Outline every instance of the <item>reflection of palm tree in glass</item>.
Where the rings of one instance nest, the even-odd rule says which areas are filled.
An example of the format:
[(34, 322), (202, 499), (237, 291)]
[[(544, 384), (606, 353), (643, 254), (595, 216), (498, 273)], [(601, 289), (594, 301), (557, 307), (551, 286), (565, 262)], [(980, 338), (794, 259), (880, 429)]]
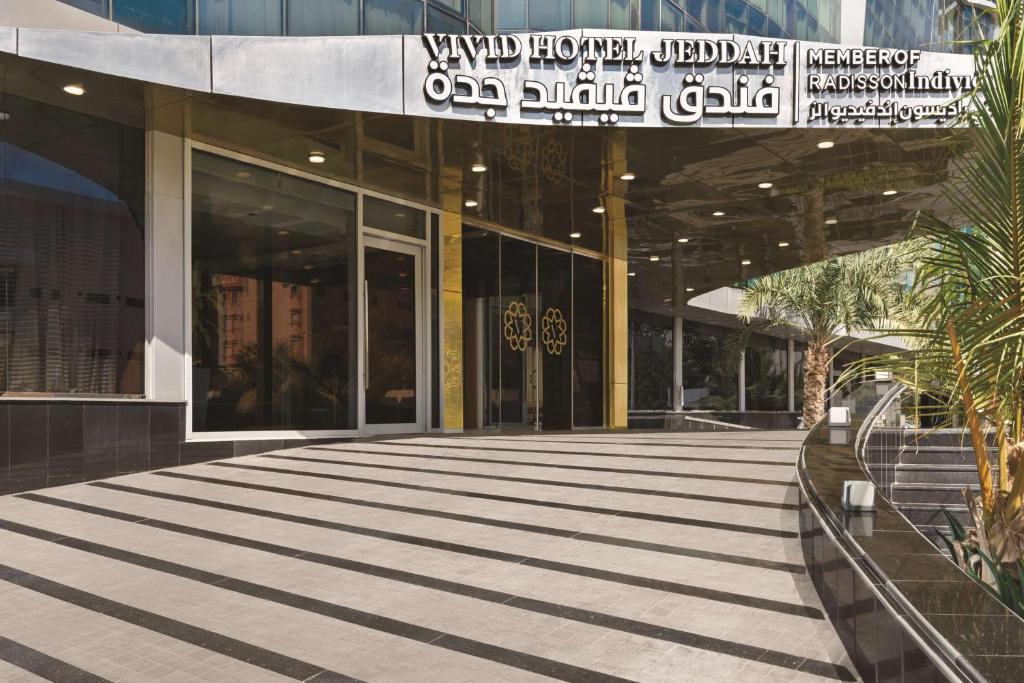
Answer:
[[(279, 345), (274, 349), (270, 388), (265, 386), (265, 366), (255, 344), (247, 344), (238, 352), (235, 365), (223, 375), (224, 381), (219, 390), (219, 404), (229, 407), (243, 425), (259, 424), (268, 427), (274, 426), (293, 428), (354, 428), (351, 413), (351, 385), (348, 368), (349, 359), (340, 353), (317, 353), (309, 364), (292, 356), (288, 343)], [(272, 414), (272, 424), (265, 424), (264, 415), (269, 410)]]
[(747, 408), (751, 410), (786, 410), (788, 395), (788, 379), (785, 367), (780, 368), (773, 361), (773, 350), (754, 347), (748, 347), (745, 362), (745, 370), (748, 378), (748, 382), (745, 387), (748, 398)]

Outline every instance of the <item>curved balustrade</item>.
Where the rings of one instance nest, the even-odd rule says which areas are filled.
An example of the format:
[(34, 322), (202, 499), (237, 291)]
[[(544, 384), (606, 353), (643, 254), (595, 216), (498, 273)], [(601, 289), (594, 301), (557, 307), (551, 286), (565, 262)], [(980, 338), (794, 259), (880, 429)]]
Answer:
[(868, 479), (867, 469), (856, 450), (866, 422), (878, 418), (879, 411), (856, 413), (851, 425), (834, 428), (823, 422), (812, 429), (805, 441), (798, 467), (801, 543), (809, 574), (828, 614), (864, 680), (1020, 681), (1024, 670), (1024, 623), (984, 589), (964, 574), (882, 496), (875, 496), (876, 508), (872, 513), (849, 513), (841, 507), (843, 481)]

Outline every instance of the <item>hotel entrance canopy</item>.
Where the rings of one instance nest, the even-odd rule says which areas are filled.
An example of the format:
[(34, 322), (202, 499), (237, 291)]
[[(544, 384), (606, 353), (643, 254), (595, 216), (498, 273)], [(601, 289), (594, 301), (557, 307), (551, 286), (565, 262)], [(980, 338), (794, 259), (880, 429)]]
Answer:
[[(630, 287), (630, 306), (656, 311), (680, 305), (691, 296), (758, 275), (894, 241), (906, 233), (917, 210), (947, 211), (938, 190), (964, 146), (963, 134), (950, 127), (974, 81), (971, 56), (725, 35), (592, 31), (506, 36), (432, 35), (309, 38), (147, 35), (0, 28), (0, 53), (8, 53), (4, 92), (74, 108), (58, 84), (89, 80), (93, 92), (108, 95), (100, 106), (114, 117), (135, 106), (159, 129), (161, 107), (189, 101), (188, 127), (195, 138), (209, 139), (286, 164), (309, 168), (310, 153), (326, 153), (316, 172), (406, 196), (485, 225), (491, 223), (628, 261), (627, 269), (638, 276)], [(367, 130), (411, 129), (408, 159), (367, 145)], [(415, 168), (417, 181), (397, 181), (393, 164)], [(501, 169), (501, 173), (473, 174), (474, 165)], [(389, 162), (375, 171), (366, 154)]]

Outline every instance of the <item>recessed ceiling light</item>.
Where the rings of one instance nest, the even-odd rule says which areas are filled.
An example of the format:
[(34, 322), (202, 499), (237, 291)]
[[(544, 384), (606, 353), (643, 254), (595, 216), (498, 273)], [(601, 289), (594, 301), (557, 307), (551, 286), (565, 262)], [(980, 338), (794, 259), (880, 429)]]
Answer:
[(682, 238), (678, 238), (677, 242), (679, 243), (683, 243), (684, 244), (689, 242), (689, 238), (681, 237)]
[(743, 259), (740, 261), (741, 265), (746, 266), (751, 265), (751, 263), (752, 263), (750, 259)]
[(898, 191), (894, 189), (890, 189), (885, 191), (882, 193), (884, 196), (890, 196), (895, 195), (899, 192)]
[(820, 149), (829, 149), (833, 147), (835, 143), (830, 140), (824, 140), (817, 143), (817, 147)]
[(477, 162), (479, 163), (474, 163), (471, 167), (471, 171), (475, 173), (482, 173), (487, 171), (487, 165), (481, 162)]
[(309, 270), (313, 270), (314, 268), (315, 267), (311, 264), (307, 264), (303, 266), (303, 269), (308, 271)]
[(318, 278), (314, 278), (310, 280), (311, 284), (318, 284), (322, 281)]
[(251, 177), (251, 172), (244, 170), (240, 170), (235, 173), (236, 177), (240, 179), (247, 179)]
[(621, 175), (620, 179), (624, 181), (630, 181), (635, 180), (636, 177), (634, 173), (630, 172), (626, 172)]
[(687, 292), (693, 292), (695, 288), (691, 287), (686, 287), (685, 290)]
[(605, 208), (602, 206), (595, 206), (592, 210), (593, 213), (597, 214), (601, 214), (605, 213)]
[(302, 250), (300, 249), (295, 249), (291, 250), (292, 255), (293, 254), (298, 255), (302, 253)]
[(769, 182), (762, 182), (757, 186), (761, 189), (769, 189), (773, 187), (773, 183)]
[(406, 218), (408, 214), (405, 212), (398, 211), (400, 212), (394, 212), (393, 215), (394, 218), (402, 219)]
[(63, 91), (68, 94), (75, 96), (80, 96), (85, 94), (85, 88), (80, 84), (74, 83), (63, 86)]
[(671, 303), (673, 299), (669, 298), (664, 298), (663, 301), (665, 303)]
[(472, 199), (469, 199), (464, 202), (464, 206), (468, 208), (473, 208), (478, 206), (478, 202), (477, 201)]
[(630, 277), (635, 277), (636, 275), (636, 273), (632, 271), (631, 271), (626, 274)]
[(568, 235), (572, 239), (578, 239), (582, 236), (580, 232), (573, 232)]
[(655, 255), (653, 255), (649, 257), (649, 260), (652, 262), (656, 262), (660, 261), (660, 257)]
[(10, 120), (11, 116), (10, 112), (0, 111), (0, 121), (6, 121)]
[(308, 159), (310, 163), (319, 164), (325, 163), (326, 159), (325, 154), (318, 152), (313, 152), (309, 154)]
[(830, 218), (825, 220), (825, 224), (828, 225), (834, 225), (838, 223), (838, 219), (834, 218)]
[(274, 205), (270, 204), (266, 204), (261, 206), (261, 210), (264, 211), (269, 211), (267, 212), (274, 210)]
[(282, 236), (285, 236), (289, 234), (289, 231), (284, 229), (283, 229), (278, 231), (278, 234)]
[(778, 244), (779, 247), (782, 248), (788, 247), (791, 244), (787, 241), (780, 241)]
[(712, 215), (715, 217), (720, 217), (725, 216), (725, 212), (723, 211), (715, 211)]

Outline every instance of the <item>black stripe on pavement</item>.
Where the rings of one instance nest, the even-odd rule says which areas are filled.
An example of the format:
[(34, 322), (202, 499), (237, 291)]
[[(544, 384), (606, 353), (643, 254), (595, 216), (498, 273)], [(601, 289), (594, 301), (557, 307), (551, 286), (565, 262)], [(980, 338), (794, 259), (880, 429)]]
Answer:
[[(637, 587), (644, 588), (816, 619), (824, 618), (819, 610), (804, 605), (748, 596), (647, 577), (600, 569), (423, 537), (267, 510), (189, 496), (95, 481), (92, 486), (231, 511), (374, 538), (503, 562), (522, 565)], [(18, 495), (26, 499), (47, 502), (44, 496), (29, 493)], [(63, 505), (70, 507), (80, 504), (61, 501)]]
[[(786, 656), (799, 665), (788, 668), (797, 668), (812, 662), (820, 668), (829, 664), (752, 646), (738, 645), (733, 642), (594, 611), (533, 599), (394, 569), (207, 530), (154, 519), (139, 519), (121, 512), (43, 496), (34, 496), (33, 500), (162, 529), (214, 541), (258, 550), (278, 555), (420, 586), (524, 610), (602, 627), (641, 636), (780, 665)], [(165, 561), (72, 537), (51, 538), (53, 533), (0, 519), (0, 528), (122, 561), (164, 571), (151, 563), (173, 564)]]
[[(309, 446), (301, 450), (306, 451), (310, 450), (363, 455), (374, 455), (460, 462), (469, 462), (581, 471), (675, 478), (720, 481), (761, 485), (791, 487), (796, 487), (795, 481), (788, 481), (768, 479), (685, 473), (656, 470), (628, 469), (577, 465), (543, 462), (435, 455), (431, 454), (349, 449), (341, 449), (319, 446)], [(277, 454), (273, 457), (291, 459), (295, 457)], [(267, 453), (261, 457), (270, 457)]]
[[(786, 538), (797, 538), (799, 533), (789, 531), (692, 518), (624, 510), (500, 495), (367, 478), (311, 472), (283, 470), (218, 462), (206, 464), (243, 469), (251, 469), (357, 483), (363, 483), (379, 486), (520, 504), (601, 514), (643, 520)], [(334, 496), (285, 488), (193, 475), (165, 470), (153, 472), (154, 475), (208, 482), (223, 485), (329, 500), (335, 500)]]
[[(167, 636), (297, 680), (307, 680), (322, 674), (330, 675), (316, 680), (333, 680), (359, 683), (358, 679), (350, 678), (315, 665), (167, 617), (122, 603), (32, 574), (0, 563), (0, 579), (36, 592)], [(50, 534), (53, 539), (61, 538), (59, 534)]]
[[(747, 442), (743, 444), (699, 443), (672, 443), (655, 440), (643, 442), (594, 441), (585, 439), (569, 441), (546, 440), (529, 438), (515, 439), (504, 439), (494, 438), (493, 443), (513, 441), (520, 443), (544, 443), (576, 446), (588, 444), (623, 446), (650, 446), (672, 448), (697, 448), (739, 450), (760, 450), (789, 451), (794, 453), (794, 460), (789, 462), (753, 460), (739, 460), (715, 458), (702, 458), (694, 456), (681, 456), (596, 453), (585, 451), (550, 450), (545, 452), (584, 455), (670, 460), (706, 460), (714, 462), (782, 465), (791, 466), (795, 465), (795, 456), (800, 447), (799, 443), (793, 446), (764, 446)], [(411, 443), (421, 436), (407, 439), (394, 439), (376, 440), (372, 442), (399, 445), (433, 446), (437, 447), (467, 449), (483, 449), (496, 451), (529, 452), (528, 449), (507, 448), (483, 446), (426, 444)], [(475, 437), (449, 437), (454, 441), (469, 440)]]
[(89, 672), (20, 643), (0, 636), (0, 660), (54, 683), (62, 683), (68, 681), (73, 681), (77, 683), (110, 683), (109, 679), (104, 678)]
[[(565, 681), (581, 683), (630, 683), (627, 679), (502, 647), (325, 601), (150, 556), (22, 525), (0, 519), (0, 528), (133, 565), (160, 572), (341, 621), (377, 631), (435, 646)], [(4, 568), (0, 564), (0, 578), (6, 578), (3, 573)]]
[[(799, 509), (797, 504), (782, 503), (690, 493), (582, 483), (497, 475), (471, 473), (404, 466), (388, 465), (342, 461), (319, 458), (267, 454), (259, 457), (333, 465), (437, 475), (548, 486), (602, 491), (650, 496), (676, 498), (699, 501), (788, 510), (795, 510)], [(254, 469), (263, 469), (285, 473), (305, 473), (304, 471), (284, 470), (277, 470), (255, 466), (245, 466)], [(228, 463), (216, 462), (212, 465), (228, 466)], [(242, 465), (231, 465), (238, 467)]]
[(525, 449), (494, 447), (483, 445), (477, 446), (446, 444), (420, 443), (410, 440), (397, 440), (375, 441), (351, 441), (346, 443), (356, 446), (379, 445), (392, 447), (423, 448), (433, 448), (445, 450), (468, 450), (504, 453), (542, 453), (546, 455), (569, 455), (602, 458), (615, 458), (683, 462), (705, 462), (726, 465), (734, 464), (745, 465), (759, 465), (789, 467), (795, 467), (795, 461), (774, 461), (750, 459), (729, 459), (695, 456), (677, 456), (642, 454), (614, 453), (568, 450)]

